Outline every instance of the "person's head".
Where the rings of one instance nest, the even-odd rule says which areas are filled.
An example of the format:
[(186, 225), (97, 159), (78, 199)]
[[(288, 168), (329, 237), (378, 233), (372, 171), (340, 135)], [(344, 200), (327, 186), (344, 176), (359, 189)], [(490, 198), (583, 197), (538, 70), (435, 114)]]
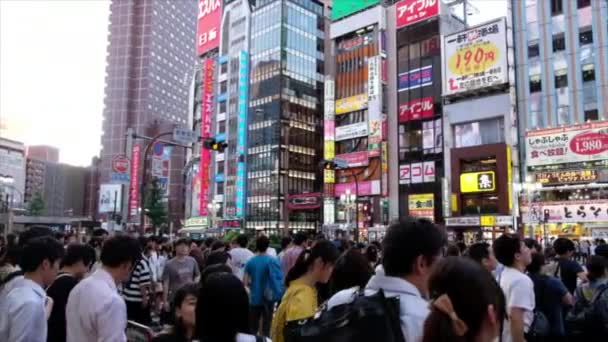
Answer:
[(233, 271), (231, 267), (225, 263), (220, 263), (222, 264), (215, 264), (205, 267), (201, 274), (200, 281), (202, 285), (208, 277), (213, 274), (218, 273), (233, 273)]
[(217, 250), (219, 251), (214, 251), (210, 253), (207, 257), (205, 261), (205, 267), (208, 267), (212, 265), (222, 264), (226, 265), (228, 264), (231, 257), (229, 253), (228, 252)]
[(504, 295), (500, 287), (489, 273), (478, 264), (466, 258), (448, 257), (439, 262), (429, 281), (429, 285), (432, 301), (430, 314), (425, 322), (423, 342), (448, 341), (452, 342), (485, 341), (492, 341), (499, 335), (501, 324), (506, 315)]
[(152, 236), (148, 238), (146, 242), (147, 248), (148, 248), (153, 251), (156, 251), (157, 249), (158, 243), (158, 239), (154, 236)]
[(589, 280), (592, 281), (602, 278), (606, 275), (606, 269), (608, 266), (607, 261), (608, 260), (601, 256), (596, 255), (590, 257), (586, 265), (587, 270), (588, 274), (587, 275)]
[(109, 235), (108, 231), (102, 228), (98, 228), (93, 230), (92, 235), (95, 238), (97, 238), (103, 241), (107, 239)]
[(367, 259), (370, 263), (376, 264), (378, 261), (378, 250), (375, 245), (371, 245), (371, 243), (365, 250), (365, 255)]
[(264, 235), (260, 235), (256, 240), (256, 252), (261, 253), (265, 253), (269, 247), (270, 241), (268, 237)]
[(249, 240), (247, 235), (243, 234), (239, 234), (241, 235), (237, 236), (236, 241), (237, 245), (241, 248), (247, 248)]
[(211, 247), (211, 251), (225, 251), (226, 247), (226, 245), (223, 241), (219, 241), (219, 240), (213, 243)]
[(211, 274), (203, 283), (200, 289), (196, 309), (196, 332), (195, 337), (203, 341), (234, 341), (237, 333), (249, 333), (249, 299), (243, 283), (232, 273), (220, 273)]
[(281, 250), (286, 250), (289, 245), (291, 244), (292, 240), (290, 237), (283, 237), (281, 241)]
[(111, 271), (112, 275), (117, 283), (124, 282), (129, 278), (132, 268), (141, 257), (141, 250), (140, 245), (136, 239), (125, 235), (120, 236), (114, 236), (106, 240), (102, 247), (101, 251), (100, 260), (103, 266)]
[(294, 237), (293, 242), (294, 245), (301, 246), (306, 242), (308, 238), (306, 234), (302, 232), (298, 232)]
[(68, 244), (65, 255), (61, 263), (61, 268), (70, 268), (71, 270), (77, 278), (82, 278), (90, 269), (90, 268), (95, 261), (95, 250), (91, 246), (84, 244), (76, 243)]
[(475, 261), (481, 265), (490, 272), (495, 270), (497, 266), (497, 261), (494, 255), (494, 253), (491, 247), (488, 243), (483, 242), (479, 242), (470, 246), (468, 251), (468, 255), (471, 259)]
[(66, 237), (65, 233), (61, 232), (55, 232), (54, 235), (55, 239), (61, 243), (61, 244), (65, 244), (65, 237)]
[(373, 274), (374, 274), (374, 271), (370, 265), (368, 260), (365, 256), (358, 252), (353, 250), (349, 250), (340, 256), (337, 260), (334, 267), (330, 283), (332, 292), (336, 293), (342, 290), (357, 286), (364, 288)]
[(206, 248), (211, 248), (211, 247), (216, 240), (215, 238), (211, 237), (205, 239), (204, 244)]
[(447, 247), (446, 252), (446, 256), (460, 256), (461, 254), (460, 249), (457, 245), (453, 244), (449, 244)]
[(402, 221), (394, 224), (389, 227), (383, 241), (383, 267), (387, 276), (406, 278), (415, 285), (418, 289), (424, 293), (428, 292), (428, 280), (436, 262), (441, 257), (442, 251), (446, 243), (445, 235), (430, 221), (426, 219), (407, 218)]
[(467, 248), (466, 244), (462, 241), (460, 241), (456, 243), (456, 245), (459, 251), (459, 255), (463, 255), (465, 252)]
[(531, 263), (531, 250), (527, 247), (519, 236), (515, 234), (504, 234), (496, 239), (493, 245), (494, 254), (499, 262), (505, 266), (517, 268), (522, 271)]
[(19, 263), (20, 268), (26, 275), (31, 274), (33, 279), (34, 275), (37, 281), (41, 282), (41, 286), (45, 287), (52, 283), (57, 275), (61, 259), (64, 254), (64, 246), (54, 238), (50, 236), (41, 237), (30, 239), (23, 248), (21, 257)]
[(171, 308), (175, 325), (174, 323), (175, 334), (180, 338), (186, 339), (186, 331), (189, 330), (193, 332), (196, 326), (196, 309), (198, 296), (200, 288), (199, 284), (193, 283), (189, 283), (179, 288), (175, 293)]
[(561, 258), (568, 258), (572, 256), (575, 250), (575, 245), (572, 240), (565, 238), (558, 238), (553, 242), (553, 246), (557, 255)]
[(178, 239), (175, 243), (175, 248), (176, 256), (180, 257), (184, 257), (189, 255), (190, 251), (190, 240), (186, 238), (180, 238), (182, 239)]
[(538, 241), (532, 238), (525, 238), (524, 241), (525, 245), (533, 252), (538, 253), (542, 253), (542, 248)]
[(540, 273), (542, 268), (545, 264), (545, 258), (544, 254), (534, 252), (531, 257), (531, 261), (529, 265), (527, 266), (527, 270), (529, 274), (538, 274)]
[(21, 255), (20, 248), (16, 246), (7, 246), (1, 258), (0, 259), (0, 266), (2, 266), (9, 265), (14, 266), (18, 265), (20, 256)]
[(304, 250), (297, 259), (295, 264), (288, 273), (285, 280), (287, 287), (293, 281), (307, 274), (318, 283), (327, 283), (331, 276), (334, 265), (339, 256), (338, 251), (332, 243), (326, 240), (322, 240), (317, 242), (314, 247)]
[(607, 261), (608, 259), (608, 245), (606, 244), (601, 244), (603, 245), (598, 245), (595, 249), (595, 253), (596, 255), (604, 257)]
[(54, 235), (53, 231), (49, 228), (44, 226), (34, 226), (19, 234), (18, 245), (22, 247), (26, 245), (30, 240), (35, 238), (48, 236), (52, 237)]

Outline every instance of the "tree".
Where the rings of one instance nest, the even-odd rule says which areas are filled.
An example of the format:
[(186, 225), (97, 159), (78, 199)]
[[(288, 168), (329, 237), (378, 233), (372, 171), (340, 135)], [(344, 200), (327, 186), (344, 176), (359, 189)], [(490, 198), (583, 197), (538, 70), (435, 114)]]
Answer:
[(166, 205), (163, 201), (163, 191), (160, 185), (158, 178), (154, 178), (151, 183), (148, 189), (146, 196), (145, 207), (144, 205), (145, 214), (150, 220), (155, 233), (157, 232), (157, 228), (163, 224), (167, 224), (168, 216)]
[(44, 199), (40, 193), (41, 192), (36, 192), (33, 196), (31, 200), (28, 205), (27, 211), (29, 216), (40, 216), (44, 213), (45, 207)]

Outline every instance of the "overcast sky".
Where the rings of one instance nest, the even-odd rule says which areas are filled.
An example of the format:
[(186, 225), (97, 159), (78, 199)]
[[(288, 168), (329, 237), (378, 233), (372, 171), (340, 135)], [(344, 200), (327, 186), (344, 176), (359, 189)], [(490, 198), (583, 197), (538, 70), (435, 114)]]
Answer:
[[(29, 145), (40, 144), (52, 145), (60, 149), (61, 162), (77, 165), (88, 165), (92, 157), (98, 155), (100, 148), (101, 120), (103, 107), (105, 67), (109, 14), (109, 0), (0, 0), (0, 127), (4, 127), (3, 136), (24, 142)], [(506, 0), (477, 0), (472, 2), (481, 12), (470, 20), (471, 24), (506, 15)]]

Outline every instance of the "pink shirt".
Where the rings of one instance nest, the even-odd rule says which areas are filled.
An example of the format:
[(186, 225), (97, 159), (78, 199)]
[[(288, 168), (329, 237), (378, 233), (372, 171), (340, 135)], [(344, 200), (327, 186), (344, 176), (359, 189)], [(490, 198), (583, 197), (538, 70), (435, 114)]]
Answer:
[(285, 251), (284, 255), (281, 259), (281, 264), (284, 276), (286, 277), (290, 269), (295, 265), (296, 261), (304, 249), (302, 246), (293, 246)]

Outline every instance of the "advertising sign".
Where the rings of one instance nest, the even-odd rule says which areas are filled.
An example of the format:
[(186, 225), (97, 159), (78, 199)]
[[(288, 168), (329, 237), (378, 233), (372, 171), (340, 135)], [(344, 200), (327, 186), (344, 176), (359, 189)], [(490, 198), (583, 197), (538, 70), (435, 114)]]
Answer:
[(323, 204), (323, 218), (324, 216), (323, 223), (326, 224), (334, 224), (335, 222), (335, 203), (333, 199), (331, 198), (325, 198)]
[(324, 159), (330, 160), (334, 158), (335, 156), (335, 141), (331, 140), (325, 140), (324, 143)]
[(335, 131), (335, 140), (338, 141), (351, 139), (368, 135), (368, 126), (367, 122), (360, 122), (358, 123), (350, 124), (345, 126), (337, 127)]
[(288, 201), (287, 205), (289, 209), (296, 210), (302, 210), (317, 209), (321, 207), (321, 203), (322, 193), (307, 193), (305, 194), (301, 194), (291, 195), (288, 197)]
[(529, 207), (527, 206), (522, 207), (522, 214), (521, 216), (525, 223), (539, 223), (544, 221), (544, 214), (547, 209), (549, 213), (548, 223), (571, 223), (608, 222), (608, 200), (596, 200), (594, 201), (578, 201), (556, 202), (549, 202), (533, 203), (532, 212), (528, 215)]
[(432, 221), (434, 220), (434, 194), (430, 193), (424, 194), (414, 194), (408, 195), (408, 207), (409, 215), (415, 217), (426, 218)]
[(435, 182), (436, 180), (436, 170), (435, 161), (428, 161), (426, 162), (422, 162), (400, 165), (399, 170), (399, 184), (415, 184)]
[(382, 185), (381, 183), (382, 189), (382, 194), (383, 196), (387, 196), (389, 195), (388, 190), (388, 164), (389, 160), (388, 155), (388, 145), (386, 141), (383, 141), (381, 146), (382, 150), (381, 155), (381, 169), (382, 173), (381, 177)]
[(236, 184), (236, 217), (242, 217), (245, 215), (246, 169), (245, 161), (246, 153), (247, 140), (248, 100), (248, 95), (249, 57), (247, 51), (240, 51), (239, 60), (238, 102), (237, 119), (237, 145), (236, 149), (239, 156), (239, 160), (237, 165)]
[(121, 212), (122, 194), (122, 184), (101, 184), (99, 192), (99, 204), (98, 202), (99, 213)]
[(129, 217), (138, 217), (138, 212), (139, 182), (140, 166), (141, 146), (136, 144), (137, 145), (133, 145), (131, 155), (131, 179), (129, 191)]
[(444, 40), (444, 62), (445, 78), (443, 92), (446, 96), (497, 85), (508, 83), (508, 72), (506, 30), (505, 18), (458, 33), (446, 36)]
[(197, 40), (197, 55), (199, 56), (210, 50), (218, 47), (220, 40), (220, 30), (222, 10), (222, 0), (198, 0), (198, 20), (196, 40)]
[(331, 169), (324, 169), (324, 183), (329, 184), (335, 183), (335, 170)]
[(355, 50), (362, 46), (366, 45), (372, 42), (374, 38), (373, 39), (374, 32), (369, 32), (369, 33), (353, 38), (341, 40), (337, 42), (337, 52), (339, 53), (351, 51)]
[(368, 59), (368, 96), (370, 100), (375, 100), (379, 96), (380, 92), (380, 80), (381, 56), (374, 56), (369, 58)]
[(114, 157), (112, 161), (112, 170), (113, 172), (122, 173), (127, 173), (129, 169), (129, 160), (126, 156), (122, 155), (117, 155), (119, 156)]
[(325, 120), (324, 123), (324, 136), (325, 140), (334, 140), (335, 138), (335, 121), (333, 120)]
[(367, 107), (368, 97), (366, 93), (357, 95), (341, 99), (335, 101), (335, 115), (348, 113), (354, 111), (365, 109)]
[[(211, 137), (211, 119), (213, 114), (214, 98), (214, 88), (215, 62), (214, 58), (206, 58), (203, 63), (202, 84), (201, 120), (201, 137), (206, 138)], [(209, 195), (209, 171), (211, 160), (210, 150), (201, 147), (200, 165), (199, 170), (201, 181), (201, 187), (199, 201), (199, 212), (201, 216), (207, 216), (208, 212), (207, 207)]]
[(336, 155), (334, 159), (339, 159), (345, 162), (348, 168), (357, 167), (369, 166), (369, 151), (360, 151), (351, 153)]
[(343, 183), (335, 184), (335, 196), (338, 197), (347, 192), (347, 188), (353, 195), (356, 192), (355, 189), (358, 188), (357, 196), (380, 195), (380, 180), (374, 180), (372, 181), (359, 181), (356, 187), (355, 182), (347, 183)]
[(433, 17), (439, 15), (439, 0), (402, 0), (397, 3), (396, 8), (397, 21), (396, 26), (399, 28), (419, 22)]
[(483, 172), (464, 173), (460, 175), (460, 193), (466, 193), (481, 192), (496, 191), (495, 172), (493, 171), (485, 171)]
[(417, 120), (434, 116), (434, 100), (432, 96), (412, 100), (406, 103), (399, 105), (399, 122), (405, 122), (413, 120)]
[[(559, 171), (539, 172), (534, 175), (535, 181), (544, 185), (562, 185), (569, 184), (588, 183), (598, 181), (600, 180), (600, 174), (597, 170), (592, 169), (588, 170), (567, 170)], [(606, 181), (608, 179), (604, 179), (601, 181)]]
[(333, 8), (331, 13), (331, 17), (332, 21), (334, 21), (347, 16), (351, 14), (372, 6), (378, 3), (380, 0), (333, 0)]
[(428, 65), (421, 68), (414, 69), (400, 74), (398, 76), (398, 91), (400, 92), (409, 89), (414, 89), (427, 86), (432, 85), (432, 73), (433, 75), (432, 65)]
[(608, 159), (608, 121), (588, 123), (578, 125), (532, 131), (526, 132), (526, 158), (528, 166), (536, 166), (604, 160)]

